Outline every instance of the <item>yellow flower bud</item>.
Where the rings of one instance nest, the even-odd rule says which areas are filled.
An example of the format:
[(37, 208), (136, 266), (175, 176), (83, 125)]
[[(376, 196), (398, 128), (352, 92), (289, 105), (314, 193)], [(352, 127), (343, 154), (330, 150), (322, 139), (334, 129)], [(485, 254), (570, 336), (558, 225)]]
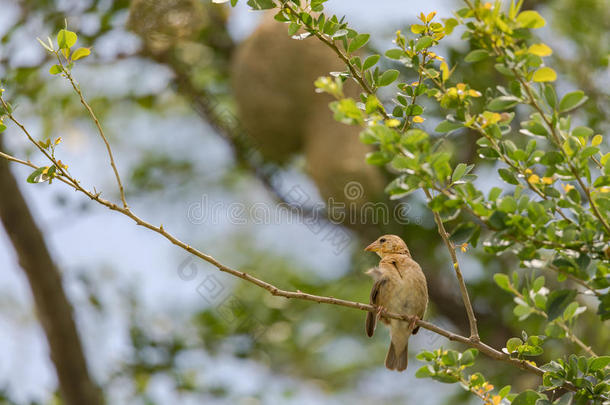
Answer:
[(538, 175), (534, 174), (528, 178), (528, 182), (531, 184), (535, 184), (540, 182), (540, 179)]

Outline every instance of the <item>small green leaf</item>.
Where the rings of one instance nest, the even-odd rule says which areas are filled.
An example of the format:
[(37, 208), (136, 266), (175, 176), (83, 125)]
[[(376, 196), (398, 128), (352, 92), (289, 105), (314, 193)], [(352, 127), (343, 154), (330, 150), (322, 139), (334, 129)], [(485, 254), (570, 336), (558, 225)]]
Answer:
[(61, 65), (57, 64), (54, 65), (50, 67), (52, 68), (49, 69), (49, 73), (53, 75), (54, 75), (58, 74), (62, 72), (62, 69)]
[(557, 104), (557, 97), (553, 86), (547, 83), (544, 88), (544, 96), (547, 102), (551, 108), (555, 108)]
[(456, 166), (456, 167), (453, 172), (452, 177), (452, 182), (454, 183), (462, 178), (466, 172), (467, 168), (467, 164), (461, 163)]
[(518, 305), (514, 307), (513, 312), (515, 316), (517, 316), (520, 321), (527, 319), (532, 312), (533, 312), (531, 307), (523, 305)]
[[(247, 4), (254, 10), (261, 10), (270, 9), (275, 7), (275, 3), (271, 0), (248, 0)], [(303, 14), (305, 14), (306, 13), (301, 13), (301, 18), (303, 18)]]
[(416, 355), (416, 358), (421, 361), (431, 361), (435, 359), (437, 357), (436, 356), (433, 352), (427, 351), (422, 351)]
[(58, 32), (57, 39), (58, 45), (60, 49), (68, 49), (72, 47), (76, 42), (77, 41), (77, 37), (76, 33), (73, 32), (65, 29), (63, 29)]
[(550, 337), (555, 338), (561, 338), (565, 337), (565, 331), (560, 327), (554, 323), (551, 323), (546, 326), (545, 330), (545, 334)]
[(462, 366), (472, 366), (474, 363), (474, 361), (478, 354), (479, 353), (477, 349), (475, 349), (471, 348), (462, 353), (459, 359), (459, 364)]
[(535, 293), (536, 292), (545, 285), (545, 278), (544, 276), (540, 276), (536, 278), (532, 284), (532, 289)]
[(518, 395), (514, 398), (511, 404), (514, 405), (535, 405), (536, 401), (541, 398), (540, 394), (532, 390), (526, 390)]
[(365, 70), (370, 68), (376, 64), (379, 60), (380, 59), (380, 55), (376, 54), (374, 55), (372, 55), (366, 58), (366, 60), (364, 61), (362, 69)]
[(504, 290), (509, 291), (510, 293), (511, 290), (509, 278), (506, 274), (500, 273), (495, 273), (493, 277), (497, 285)]
[(415, 24), (411, 25), (411, 32), (418, 35), (419, 34), (423, 33), (426, 29), (427, 28), (423, 25), (419, 24)]
[(465, 56), (464, 61), (468, 63), (473, 63), (481, 61), (488, 58), (489, 54), (487, 50), (481, 49), (477, 49), (472, 51)]
[(405, 109), (405, 113), (409, 116), (414, 116), (421, 115), (423, 112), (423, 107), (417, 104), (411, 104)]
[(432, 376), (434, 373), (433, 368), (431, 371), (431, 366), (427, 365), (426, 365), (417, 370), (416, 375), (415, 373), (416, 378), (426, 378)]
[(510, 393), (511, 387), (511, 385), (505, 385), (498, 393), (498, 395), (502, 398), (503, 398)]
[(417, 42), (415, 46), (415, 51), (418, 52), (426, 48), (430, 47), (433, 43), (433, 38), (429, 36), (422, 36)]
[(488, 104), (487, 108), (493, 111), (503, 111), (509, 109), (513, 107), (519, 103), (520, 99), (512, 96), (501, 96), (494, 99)]
[(610, 356), (601, 356), (599, 357), (590, 359), (589, 362), (589, 369), (592, 371), (596, 371), (601, 370), (610, 365)]
[(501, 168), (497, 170), (501, 178), (506, 182), (510, 184), (515, 185), (519, 184), (519, 183), (515, 175), (509, 170), (505, 168)]
[(385, 56), (390, 59), (397, 60), (405, 56), (405, 52), (403, 50), (399, 49), (390, 49), (385, 52)]
[(606, 176), (601, 176), (596, 179), (593, 185), (596, 188), (610, 185), (610, 175), (604, 175)]
[(575, 314), (579, 307), (577, 302), (573, 301), (573, 302), (569, 304), (566, 308), (563, 313), (563, 319), (567, 321), (569, 321)]
[(583, 91), (578, 90), (573, 92), (568, 93), (562, 98), (560, 102), (559, 107), (560, 112), (567, 112), (576, 108), (582, 105), (588, 99), (585, 95)]
[(506, 196), (502, 198), (502, 199), (498, 205), (498, 209), (503, 212), (508, 213), (514, 213), (517, 209), (517, 203), (514, 198), (514, 197), (510, 195), (506, 195)]
[(379, 79), (378, 84), (379, 87), (386, 86), (390, 84), (396, 80), (398, 78), (399, 74), (398, 70), (392, 69), (391, 69), (384, 72)]
[(534, 29), (543, 27), (547, 24), (545, 20), (538, 12), (531, 10), (527, 10), (522, 12), (517, 16), (516, 20), (522, 27), (527, 28), (534, 28)]
[(288, 35), (291, 36), (295, 35), (298, 30), (300, 29), (301, 25), (295, 22), (291, 22), (289, 25), (288, 30)]
[(514, 337), (508, 340), (506, 344), (506, 348), (509, 353), (512, 353), (516, 351), (523, 343), (523, 342), (520, 338)]
[(444, 365), (449, 366), (453, 366), (458, 364), (458, 352), (457, 352), (453, 350), (449, 350), (444, 354), (442, 355), (441, 359)]
[(463, 128), (463, 124), (458, 122), (453, 122), (449, 121), (445, 120), (447, 121), (443, 121), (435, 128), (435, 132), (444, 133), (446, 133), (451, 132), (460, 128)]
[(354, 52), (359, 49), (367, 43), (369, 39), (370, 35), (368, 34), (358, 34), (350, 43), (348, 47), (348, 52), (350, 53)]
[(32, 172), (28, 177), (27, 180), (28, 183), (38, 183), (43, 182), (47, 180), (47, 177), (42, 173), (48, 168), (46, 167), (40, 167)]
[(378, 151), (374, 152), (371, 152), (366, 155), (366, 159), (365, 159), (368, 164), (381, 166), (391, 161), (391, 157), (388, 154)]
[(450, 35), (453, 31), (453, 29), (460, 23), (454, 18), (449, 18), (444, 21), (445, 23), (445, 33), (446, 35)]
[(91, 54), (90, 48), (79, 48), (73, 52), (71, 58), (73, 60), (77, 60), (83, 58)]
[(559, 316), (562, 315), (566, 307), (569, 305), (576, 295), (576, 291), (572, 290), (555, 290), (549, 294), (546, 311), (548, 315), (548, 320), (549, 322), (555, 319)]

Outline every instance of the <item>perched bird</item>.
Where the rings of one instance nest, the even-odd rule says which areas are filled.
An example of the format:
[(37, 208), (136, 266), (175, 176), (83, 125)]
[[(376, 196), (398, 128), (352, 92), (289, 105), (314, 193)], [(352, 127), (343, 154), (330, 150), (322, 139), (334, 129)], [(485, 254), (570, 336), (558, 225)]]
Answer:
[(378, 308), (377, 313), (367, 312), (365, 329), (368, 336), (373, 337), (378, 318), (390, 328), (391, 341), (385, 361), (385, 365), (388, 369), (402, 371), (407, 368), (408, 360), (408, 340), (411, 334), (416, 334), (419, 328), (415, 326), (415, 320), (408, 322), (395, 319), (390, 319), (380, 316), (382, 310), (413, 316), (422, 319), (425, 313), (428, 301), (428, 296), (426, 279), (419, 265), (412, 259), (407, 246), (401, 238), (395, 235), (384, 235), (366, 247), (366, 251), (376, 252), (381, 258), (379, 265), (366, 273), (374, 279), (374, 283), (370, 296), (370, 304)]

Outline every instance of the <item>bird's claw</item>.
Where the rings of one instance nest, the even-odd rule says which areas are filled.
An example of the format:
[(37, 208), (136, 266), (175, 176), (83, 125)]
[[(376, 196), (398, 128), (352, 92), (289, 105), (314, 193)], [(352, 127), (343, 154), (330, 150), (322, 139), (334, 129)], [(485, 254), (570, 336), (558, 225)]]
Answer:
[(379, 321), (381, 314), (385, 309), (384, 307), (380, 305), (381, 306), (377, 306), (376, 313), (376, 320)]
[(416, 327), (416, 322), (421, 319), (417, 316), (413, 316), (410, 321), (409, 324), (409, 329), (412, 330)]

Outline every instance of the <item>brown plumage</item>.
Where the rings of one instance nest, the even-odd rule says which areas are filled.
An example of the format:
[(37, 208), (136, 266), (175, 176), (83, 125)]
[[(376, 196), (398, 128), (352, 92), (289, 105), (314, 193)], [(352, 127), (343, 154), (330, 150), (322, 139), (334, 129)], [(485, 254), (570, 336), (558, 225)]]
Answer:
[[(419, 265), (412, 259), (407, 246), (401, 238), (395, 235), (383, 235), (364, 250), (376, 252), (381, 258), (379, 266), (366, 272), (375, 280), (370, 296), (370, 303), (378, 308), (397, 313), (423, 318), (428, 302), (428, 297), (426, 279)], [(388, 319), (381, 316), (381, 321), (389, 327), (391, 338), (390, 346), (385, 361), (385, 365), (388, 369), (402, 371), (407, 368), (408, 360), (408, 340), (411, 334), (417, 333), (419, 327), (415, 327), (414, 322), (407, 322), (394, 319)], [(373, 336), (379, 313), (367, 313), (365, 329), (368, 336)]]

